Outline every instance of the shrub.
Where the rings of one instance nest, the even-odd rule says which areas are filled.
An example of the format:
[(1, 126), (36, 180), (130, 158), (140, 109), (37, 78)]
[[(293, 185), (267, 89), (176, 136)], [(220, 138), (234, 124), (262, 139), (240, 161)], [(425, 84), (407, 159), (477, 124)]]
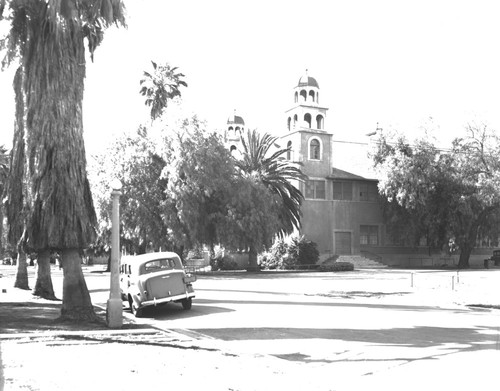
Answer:
[(286, 242), (282, 239), (277, 239), (269, 251), (261, 254), (258, 258), (258, 262), (261, 269), (270, 270), (280, 270), (284, 269), (285, 261), (287, 253), (287, 246)]
[(320, 265), (320, 271), (330, 272), (347, 271), (352, 271), (354, 270), (354, 266), (352, 263), (348, 262), (335, 262), (333, 263), (328, 263)]
[(258, 264), (260, 268), (260, 269), (264, 269), (269, 270), (276, 269), (276, 265), (275, 264), (271, 262), (271, 253), (269, 252), (264, 252), (258, 255)]
[(319, 259), (319, 252), (317, 249), (317, 244), (307, 239), (303, 235), (299, 237), (293, 237), (289, 246), (288, 247), (288, 253), (290, 258), (294, 259), (296, 264), (303, 265), (316, 264)]
[(220, 270), (227, 270), (225, 271), (234, 270), (238, 270), (239, 268), (238, 264), (233, 260), (229, 257), (225, 257), (222, 259), (222, 263), (220, 266)]
[(201, 247), (196, 247), (188, 251), (186, 258), (187, 259), (203, 259), (203, 248)]
[(261, 269), (272, 270), (280, 270), (295, 269), (297, 265), (316, 264), (319, 258), (319, 252), (316, 243), (306, 239), (303, 235), (299, 237), (293, 237), (288, 244), (284, 239), (277, 239), (270, 250), (259, 255), (258, 262), (261, 268)]
[(211, 269), (214, 271), (235, 270), (239, 270), (238, 264), (227, 255), (223, 255), (222, 251), (217, 253), (216, 253), (215, 257), (211, 258), (210, 263)]

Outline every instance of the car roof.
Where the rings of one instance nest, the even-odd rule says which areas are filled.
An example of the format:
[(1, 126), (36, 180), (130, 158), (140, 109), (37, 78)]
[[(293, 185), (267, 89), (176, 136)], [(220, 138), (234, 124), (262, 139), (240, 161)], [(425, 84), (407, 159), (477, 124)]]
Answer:
[(125, 263), (132, 265), (136, 265), (141, 264), (145, 262), (154, 260), (167, 258), (178, 257), (178, 254), (171, 252), (156, 252), (154, 253), (150, 253), (138, 255), (130, 256), (126, 256), (122, 257), (121, 262), (122, 264)]

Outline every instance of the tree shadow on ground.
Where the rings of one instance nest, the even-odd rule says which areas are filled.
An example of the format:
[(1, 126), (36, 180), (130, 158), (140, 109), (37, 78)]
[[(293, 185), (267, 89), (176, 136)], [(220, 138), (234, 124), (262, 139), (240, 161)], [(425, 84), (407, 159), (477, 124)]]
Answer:
[(462, 328), (453, 328), (425, 326), (408, 328), (368, 329), (337, 329), (293, 328), (271, 328), (267, 327), (249, 328), (196, 329), (197, 332), (219, 339), (227, 341), (246, 340), (269, 340), (292, 339), (317, 339), (338, 340), (346, 342), (357, 342), (390, 346), (400, 346), (418, 348), (424, 348), (448, 344), (463, 344), (470, 345), (472, 350), (482, 350), (486, 348), (498, 349), (498, 328), (488, 327)]
[[(449, 311), (455, 313), (467, 313), (471, 310), (456, 308), (443, 308), (436, 306), (422, 306), (399, 304), (380, 303), (352, 302), (338, 302), (316, 301), (303, 301), (281, 300), (248, 300), (226, 299), (223, 298), (218, 300), (214, 299), (205, 299), (199, 298), (197, 302), (204, 305), (217, 304), (221, 305), (234, 304), (269, 305), (309, 306), (318, 307), (349, 307), (373, 309), (385, 309), (403, 311), (434, 311), (438, 312)], [(253, 293), (261, 293), (257, 291)]]
[[(33, 333), (48, 331), (78, 331), (101, 330), (108, 329), (106, 322), (106, 311), (98, 307), (93, 307), (98, 319), (96, 322), (79, 322), (63, 321), (59, 319), (61, 310), (61, 302), (55, 302), (42, 299), (37, 299), (37, 301), (19, 302), (6, 302), (0, 303), (0, 334)], [(128, 321), (123, 326), (124, 329), (140, 328), (141, 326)]]

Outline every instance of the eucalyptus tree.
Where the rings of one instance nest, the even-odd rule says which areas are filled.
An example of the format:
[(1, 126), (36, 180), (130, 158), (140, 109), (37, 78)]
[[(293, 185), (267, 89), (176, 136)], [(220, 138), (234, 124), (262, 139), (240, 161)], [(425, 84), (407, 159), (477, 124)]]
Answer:
[(203, 123), (195, 117), (183, 122), (178, 131), (173, 132), (169, 146), (164, 151), (164, 158), (167, 163), (162, 176), (167, 180), (166, 197), (163, 203), (164, 218), (169, 224), (173, 232), (172, 236), (176, 243), (187, 248), (206, 245), (213, 251), (215, 245), (219, 243), (228, 243), (227, 236), (221, 234), (221, 229), (228, 211), (229, 199), (238, 193), (234, 190), (235, 169), (234, 162), (229, 151), (224, 144), (219, 133), (207, 131)]
[(167, 196), (166, 189), (166, 181), (161, 177), (162, 171), (166, 163), (156, 152), (156, 145), (142, 126), (136, 134), (122, 136), (114, 140), (101, 152), (92, 156), (89, 166), (89, 176), (99, 221), (97, 244), (104, 245), (109, 242), (111, 227), (111, 207), (109, 178), (115, 177), (120, 179), (123, 185), (120, 200), (121, 217), (120, 222), (121, 242), (128, 252), (141, 254), (146, 252), (151, 247), (157, 250), (161, 248), (166, 249), (170, 243), (169, 239), (170, 235), (162, 218), (163, 211), (161, 205)]
[[(236, 165), (239, 169), (241, 177), (252, 179), (254, 183), (261, 183), (274, 197), (272, 201), (273, 208), (278, 214), (278, 223), (275, 233), (279, 236), (290, 234), (295, 230), (300, 228), (301, 210), (300, 208), (303, 200), (303, 196), (299, 188), (298, 184), (306, 178), (298, 165), (286, 160), (283, 156), (289, 150), (285, 148), (276, 148), (277, 138), (265, 133), (262, 137), (256, 130), (248, 130), (246, 134), (241, 136), (241, 140), (243, 149), (241, 159), (236, 160)], [(250, 269), (257, 269), (257, 242), (249, 244)]]
[[(25, 160), (26, 183), (24, 191), (25, 197), (21, 204), (26, 206), (24, 216), (24, 240), (27, 247), (46, 259), (50, 250), (61, 251), (64, 278), (61, 317), (71, 319), (96, 319), (81, 267), (81, 251), (94, 240), (96, 219), (88, 180), (86, 174), (86, 159), (83, 139), (82, 106), (85, 72), (85, 39), (92, 58), (96, 48), (102, 41), (105, 28), (112, 23), (124, 25), (124, 7), (121, 0), (0, 0), (0, 17), (10, 22), (10, 31), (2, 46), (8, 50), (3, 64), (7, 65), (19, 59), (22, 74), (21, 91), (24, 108)], [(6, 196), (16, 198), (15, 194), (11, 193)]]
[(455, 139), (450, 150), (442, 151), (427, 140), (418, 140), (412, 144), (402, 137), (395, 143), (390, 143), (383, 134), (380, 138), (373, 156), (375, 166), (378, 170), (380, 179), (379, 186), (380, 193), (386, 200), (385, 207), (388, 229), (406, 237), (416, 245), (421, 237), (425, 237), (430, 247), (440, 248), (452, 241), (458, 246), (460, 268), (469, 268), (469, 259), (479, 233), (498, 232), (497, 228), (500, 223), (500, 163), (497, 158), (500, 145), (500, 138), (484, 126), (468, 126), (466, 137)]
[(178, 67), (171, 67), (168, 63), (161, 65), (151, 60), (153, 71), (144, 71), (143, 77), (140, 81), (141, 88), (140, 92), (145, 98), (145, 105), (150, 106), (150, 115), (152, 122), (161, 116), (168, 105), (168, 101), (181, 96), (180, 86), (187, 87), (187, 83), (183, 79), (185, 75), (177, 71)]

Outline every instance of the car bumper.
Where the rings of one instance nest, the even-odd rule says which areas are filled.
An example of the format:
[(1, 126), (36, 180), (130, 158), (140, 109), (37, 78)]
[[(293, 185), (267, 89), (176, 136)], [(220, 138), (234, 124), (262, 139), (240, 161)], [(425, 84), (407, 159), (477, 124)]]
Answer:
[(188, 298), (194, 298), (195, 296), (194, 292), (190, 293), (173, 296), (157, 299), (143, 301), (140, 303), (140, 307), (150, 306), (154, 306), (160, 304), (176, 301), (179, 301)]

